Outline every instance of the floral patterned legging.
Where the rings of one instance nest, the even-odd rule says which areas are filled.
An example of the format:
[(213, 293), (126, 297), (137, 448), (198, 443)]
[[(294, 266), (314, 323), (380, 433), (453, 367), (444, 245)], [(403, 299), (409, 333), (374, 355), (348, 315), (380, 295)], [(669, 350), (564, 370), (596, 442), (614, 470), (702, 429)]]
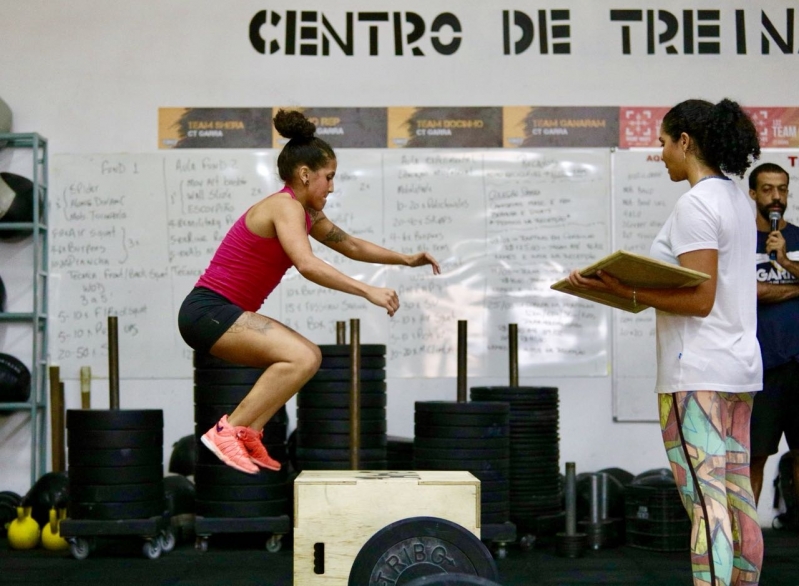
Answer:
[(763, 557), (763, 541), (750, 481), (750, 450), (749, 425), (754, 393), (729, 393), (710, 391), (686, 391), (659, 395), (660, 422), (663, 440), (681, 498), (692, 522), (691, 543), (691, 556), (694, 586), (752, 586), (758, 584)]

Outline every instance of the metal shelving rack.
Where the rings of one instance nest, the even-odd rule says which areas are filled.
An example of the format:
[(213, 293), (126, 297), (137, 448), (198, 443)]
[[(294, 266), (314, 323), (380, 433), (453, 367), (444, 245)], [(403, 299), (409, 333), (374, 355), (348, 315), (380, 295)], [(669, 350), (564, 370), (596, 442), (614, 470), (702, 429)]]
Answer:
[[(29, 411), (31, 430), (31, 486), (44, 474), (47, 451), (46, 433), (47, 429), (47, 339), (49, 258), (48, 241), (48, 165), (47, 140), (36, 133), (0, 133), (0, 144), (5, 148), (30, 149), (32, 162), (33, 204), (33, 222), (0, 223), (0, 231), (25, 229), (32, 230), (33, 248), (33, 288), (32, 312), (0, 312), (0, 327), (7, 323), (29, 323), (32, 327), (31, 392), (28, 402), (0, 403), (0, 411)], [(0, 240), (0, 249), (4, 246)]]

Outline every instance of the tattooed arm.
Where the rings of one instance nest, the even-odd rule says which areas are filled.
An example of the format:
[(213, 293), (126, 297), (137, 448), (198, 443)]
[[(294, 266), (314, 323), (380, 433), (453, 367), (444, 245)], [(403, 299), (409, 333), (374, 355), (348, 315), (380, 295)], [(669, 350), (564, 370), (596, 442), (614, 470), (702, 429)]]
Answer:
[(313, 224), (310, 234), (319, 242), (347, 257), (354, 260), (371, 263), (413, 266), (432, 265), (434, 274), (438, 274), (440, 270), (438, 263), (429, 253), (424, 252), (408, 255), (390, 250), (365, 240), (349, 235), (338, 227), (321, 212), (310, 211)]

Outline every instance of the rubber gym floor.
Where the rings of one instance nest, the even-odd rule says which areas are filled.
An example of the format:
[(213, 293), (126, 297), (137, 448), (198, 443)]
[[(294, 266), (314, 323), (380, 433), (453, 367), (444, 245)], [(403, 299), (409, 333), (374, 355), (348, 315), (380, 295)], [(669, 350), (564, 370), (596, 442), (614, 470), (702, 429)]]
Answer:
[[(293, 586), (292, 571), (293, 555), (290, 540), (276, 554), (265, 551), (266, 536), (256, 534), (238, 535), (212, 535), (207, 552), (196, 551), (191, 534), (180, 539), (174, 550), (154, 560), (146, 559), (141, 550), (142, 540), (134, 538), (109, 538), (101, 541), (86, 560), (75, 560), (68, 551), (58, 552), (39, 549), (22, 551), (10, 549), (4, 536), (0, 540), (0, 584), (51, 585), (93, 585), (124, 586), (128, 585), (213, 586)], [(509, 546), (505, 559), (496, 559), (502, 586), (562, 586), (598, 584), (620, 586), (660, 586), (691, 585), (689, 552), (658, 552), (639, 549), (625, 545), (596, 551), (585, 551), (582, 557), (574, 559), (556, 557), (554, 543), (539, 542), (526, 552), (514, 545)], [(799, 586), (799, 533), (764, 529), (765, 559), (760, 585), (765, 586)]]

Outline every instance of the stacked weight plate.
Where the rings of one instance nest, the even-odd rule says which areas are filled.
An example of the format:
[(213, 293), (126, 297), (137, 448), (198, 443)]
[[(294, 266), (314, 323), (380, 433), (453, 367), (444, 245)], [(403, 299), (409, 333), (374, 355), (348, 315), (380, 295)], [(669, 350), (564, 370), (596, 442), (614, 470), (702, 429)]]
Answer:
[(553, 387), (473, 387), (470, 391), (471, 402), (479, 404), (484, 401), (504, 401), (510, 404), (510, 520), (524, 530), (539, 534), (553, 534), (561, 529), (563, 518), (563, 489), (559, 466), (559, 436), (558, 389)]
[(194, 383), (195, 436), (197, 455), (195, 474), (195, 486), (196, 512), (198, 516), (213, 518), (261, 518), (288, 515), (290, 511), (286, 445), (286, 435), (288, 419), (285, 407), (281, 408), (264, 427), (263, 443), (271, 457), (283, 464), (280, 471), (261, 470), (256, 474), (243, 473), (223, 464), (201, 441), (202, 435), (224, 415), (232, 412), (251, 389), (253, 384), (264, 373), (262, 369), (236, 366), (211, 356), (194, 354)]
[(165, 512), (163, 477), (163, 412), (159, 410), (67, 410), (66, 417), (68, 455), (68, 477), (69, 493), (68, 516), (72, 519), (100, 521), (143, 519), (162, 516)]
[(504, 402), (462, 402), (433, 401), (415, 403), (414, 463), (417, 470), (462, 470), (470, 472), (481, 481), (481, 521), (483, 525), (504, 523), (509, 520), (510, 458), (511, 452), (509, 430), (510, 405)]
[[(296, 446), (293, 462), (297, 470), (350, 470), (350, 389), (351, 385), (350, 344), (331, 345), (321, 345), (322, 363), (319, 370), (297, 395), (297, 421)], [(361, 469), (386, 470), (387, 462), (385, 357), (386, 345), (367, 344), (360, 346), (360, 444), (359, 463)]]
[(414, 465), (413, 451), (414, 443), (414, 438), (409, 438), (389, 435), (387, 438), (387, 469), (392, 470), (414, 470)]
[(625, 489), (625, 535), (627, 545), (642, 549), (658, 551), (683, 551), (689, 548), (690, 544), (691, 523), (681, 501), (671, 470), (664, 468), (643, 473), (635, 478)]

